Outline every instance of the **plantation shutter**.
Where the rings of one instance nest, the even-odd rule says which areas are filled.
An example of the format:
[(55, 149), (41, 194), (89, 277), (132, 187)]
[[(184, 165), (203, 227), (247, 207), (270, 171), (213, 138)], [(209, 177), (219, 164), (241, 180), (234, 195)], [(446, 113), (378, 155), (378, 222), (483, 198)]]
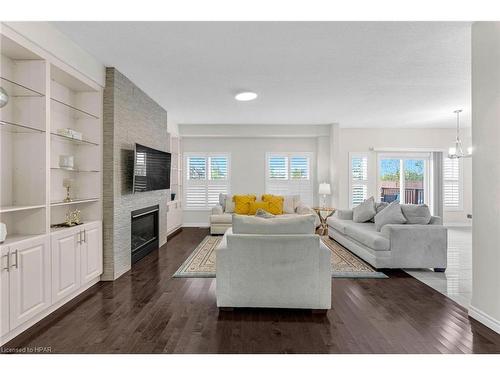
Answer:
[(363, 202), (367, 197), (368, 185), (368, 159), (366, 155), (357, 155), (353, 154), (350, 158), (351, 189), (350, 190), (351, 200), (350, 198), (351, 208)]
[(311, 157), (311, 153), (296, 153), (276, 154), (268, 153), (266, 156), (266, 167), (267, 171), (266, 180), (266, 193), (277, 195), (300, 195), (302, 203), (312, 206), (313, 200), (313, 184), (311, 176), (311, 170), (310, 165)]
[(204, 210), (209, 209), (219, 203), (219, 194), (222, 193), (228, 194), (230, 189), (229, 176), (229, 155), (214, 154), (192, 155), (187, 154), (185, 158), (186, 172), (185, 191), (185, 206), (186, 210)]
[(461, 209), (462, 205), (461, 188), (461, 167), (460, 160), (458, 159), (445, 158), (443, 165), (443, 194), (444, 208), (450, 210), (457, 210)]

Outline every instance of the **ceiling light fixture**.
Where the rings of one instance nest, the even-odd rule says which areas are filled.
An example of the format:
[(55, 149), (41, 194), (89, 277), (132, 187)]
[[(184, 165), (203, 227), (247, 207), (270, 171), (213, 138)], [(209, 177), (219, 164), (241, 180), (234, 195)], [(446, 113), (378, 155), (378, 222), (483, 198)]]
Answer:
[(239, 101), (249, 101), (254, 100), (256, 99), (258, 95), (254, 92), (242, 92), (235, 95), (235, 99)]
[(454, 147), (450, 147), (449, 150), (448, 157), (453, 159), (460, 158), (468, 158), (472, 156), (472, 147), (468, 147), (467, 152), (467, 154), (463, 152), (462, 142), (460, 138), (459, 129), (459, 117), (462, 110), (455, 110), (454, 113), (456, 113), (457, 119), (457, 127), (456, 138)]

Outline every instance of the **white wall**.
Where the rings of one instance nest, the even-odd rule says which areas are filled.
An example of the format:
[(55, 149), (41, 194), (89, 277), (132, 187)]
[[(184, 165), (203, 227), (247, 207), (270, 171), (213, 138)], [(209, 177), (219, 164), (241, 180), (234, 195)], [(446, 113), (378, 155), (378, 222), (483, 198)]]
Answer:
[(475, 151), (473, 159), (473, 176), (474, 180), (473, 193), (474, 204), (473, 245), (473, 289), (471, 305), (469, 311), (470, 315), (496, 331), (500, 333), (500, 22), (477, 22), (472, 25), (472, 118), (473, 130), (472, 134)]
[[(226, 126), (225, 136), (215, 136), (210, 132), (210, 126), (204, 126), (203, 131), (208, 136), (200, 137), (194, 137), (191, 131), (186, 131), (187, 127), (191, 130), (192, 126), (180, 125), (181, 136), (189, 132), (191, 136), (183, 137), (183, 152), (223, 152), (231, 154), (231, 193), (250, 193), (261, 194), (265, 193), (265, 160), (266, 152), (313, 152), (315, 156), (312, 161), (312, 166), (314, 185), (314, 191), (317, 191), (318, 185), (317, 162), (316, 158), (319, 143), (323, 154), (326, 159), (329, 152), (323, 138), (309, 136), (317, 130), (312, 124), (309, 134), (298, 135), (299, 128), (295, 126), (285, 127), (280, 126), (279, 130), (282, 135), (279, 139), (270, 129), (273, 127), (268, 127), (266, 131), (262, 128), (255, 126), (244, 129), (245, 125)], [(203, 224), (208, 225), (209, 211), (184, 211), (184, 225), (196, 225)], [(261, 137), (251, 137), (247, 134), (259, 134)], [(290, 133), (295, 133), (293, 137), (282, 137)], [(321, 161), (323, 176), (325, 161)], [(267, 136), (261, 136), (265, 131)]]
[(77, 70), (103, 87), (105, 83), (105, 68), (103, 64), (48, 22), (2, 22), (0, 26), (5, 27), (16, 32), (37, 45), (47, 52), (48, 52), (61, 61)]
[[(381, 128), (375, 129), (357, 128), (353, 129), (341, 128), (339, 134), (339, 161), (340, 165), (339, 172), (339, 207), (349, 207), (349, 152), (361, 152), (368, 153), (369, 181), (368, 194), (376, 196), (376, 169), (377, 157), (376, 152), (369, 151), (370, 147), (379, 148), (431, 148), (447, 150), (454, 141), (456, 134), (455, 129), (395, 129)], [(468, 213), (472, 213), (472, 174), (471, 159), (464, 160), (464, 211), (444, 211), (444, 221), (450, 223), (467, 223), (471, 221), (465, 217)], [(462, 134), (465, 145), (470, 144), (470, 128), (462, 129)], [(453, 121), (453, 114), (450, 112), (450, 120)]]

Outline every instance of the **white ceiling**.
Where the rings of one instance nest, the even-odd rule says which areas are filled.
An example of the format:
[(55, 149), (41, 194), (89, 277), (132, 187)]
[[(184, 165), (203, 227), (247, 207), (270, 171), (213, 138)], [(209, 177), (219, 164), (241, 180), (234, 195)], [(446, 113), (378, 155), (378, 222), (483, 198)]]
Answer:
[[(170, 118), (179, 123), (200, 124), (321, 124), (337, 122), (344, 127), (455, 127), (453, 109), (464, 108), (464, 127), (470, 123), (470, 23), (426, 22), (54, 22), (55, 26), (107, 66), (114, 66), (168, 110)], [(252, 102), (236, 102), (233, 95), (242, 89), (259, 93), (258, 99)]]

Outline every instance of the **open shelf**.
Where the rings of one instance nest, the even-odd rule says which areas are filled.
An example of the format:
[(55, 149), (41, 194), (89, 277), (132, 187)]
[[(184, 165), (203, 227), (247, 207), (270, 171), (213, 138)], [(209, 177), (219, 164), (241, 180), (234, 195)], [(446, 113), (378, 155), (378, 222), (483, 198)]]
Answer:
[(54, 167), (51, 167), (52, 170), (57, 170), (69, 172), (78, 173), (97, 173), (101, 171), (97, 170), (84, 170), (73, 168)]
[(72, 112), (75, 118), (81, 118), (81, 117), (93, 119), (97, 120), (100, 118), (99, 117), (89, 112), (69, 104), (57, 99), (53, 98), (50, 98), (52, 102), (57, 104), (58, 105), (64, 106), (64, 107)]
[(31, 126), (23, 125), (16, 123), (8, 121), (2, 120), (0, 120), (0, 131), (4, 131), (12, 133), (45, 133), (45, 130), (39, 129)]
[(51, 202), (51, 206), (53, 207), (69, 205), (80, 204), (88, 203), (97, 202), (101, 199), (97, 198), (92, 198), (80, 199), (74, 198), (71, 202), (57, 201)]
[(99, 144), (97, 143), (85, 140), (81, 140), (69, 137), (53, 132), (51, 132), (51, 135), (55, 137), (59, 140), (64, 141), (70, 142), (79, 145), (87, 145), (98, 146)]
[(1, 81), (1, 85), (7, 92), (11, 97), (44, 97), (45, 95), (38, 91), (4, 77), (0, 77)]
[(5, 206), (1, 206), (0, 209), (0, 213), (4, 213), (21, 211), (28, 210), (36, 209), (45, 208), (45, 204), (40, 204), (42, 205), (23, 205)]

